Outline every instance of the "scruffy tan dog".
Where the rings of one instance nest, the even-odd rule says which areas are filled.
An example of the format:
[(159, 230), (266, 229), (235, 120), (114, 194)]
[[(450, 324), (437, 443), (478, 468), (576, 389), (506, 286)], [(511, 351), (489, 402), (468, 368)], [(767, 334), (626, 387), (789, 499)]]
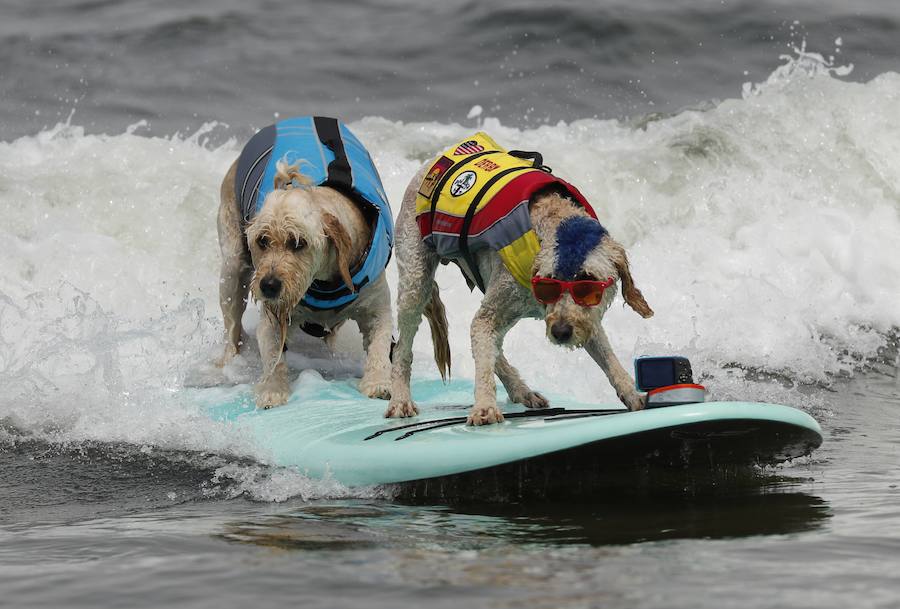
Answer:
[(341, 308), (315, 309), (301, 303), (314, 281), (327, 285), (342, 284), (356, 294), (350, 271), (366, 254), (372, 239), (372, 228), (357, 204), (340, 192), (327, 186), (312, 186), (296, 165), (278, 161), (273, 190), (268, 193), (260, 210), (248, 223), (244, 220), (235, 186), (236, 160), (222, 182), (218, 226), (222, 262), (220, 282), (220, 301), (225, 327), (225, 351), (219, 364), (226, 363), (241, 350), (242, 319), (249, 291), (260, 304), (260, 320), (256, 331), (264, 371), (255, 389), (257, 407), (266, 408), (286, 403), (290, 396), (288, 369), (282, 357), (289, 329), (298, 328), (328, 339), (348, 319), (356, 321), (362, 334), (367, 357), (359, 389), (365, 396), (386, 399), (390, 396), (389, 357), (392, 329), (389, 289), (383, 272), (372, 282), (359, 289), (357, 298)]
[[(531, 408), (547, 408), (548, 400), (528, 387), (503, 354), (503, 337), (520, 318), (545, 319), (547, 336), (552, 343), (570, 348), (583, 347), (603, 370), (623, 403), (631, 410), (643, 409), (643, 400), (613, 352), (600, 321), (616, 295), (616, 280), (621, 284), (625, 302), (644, 318), (654, 314), (633, 282), (624, 248), (609, 236), (577, 189), (549, 173), (536, 153), (507, 153), (482, 132), (450, 149), (420, 170), (407, 188), (396, 223), (396, 257), (399, 269), (398, 317), (399, 337), (394, 351), (391, 398), (386, 417), (408, 417), (418, 414), (409, 389), (413, 339), (425, 308), (443, 308), (433, 278), (441, 259), (457, 261), (469, 279), (485, 291), (481, 305), (471, 324), (471, 342), (475, 365), (475, 400), (467, 420), (470, 425), (497, 423), (504, 419), (496, 400), (495, 375), (500, 378), (511, 400)], [(437, 335), (446, 336), (446, 328)]]

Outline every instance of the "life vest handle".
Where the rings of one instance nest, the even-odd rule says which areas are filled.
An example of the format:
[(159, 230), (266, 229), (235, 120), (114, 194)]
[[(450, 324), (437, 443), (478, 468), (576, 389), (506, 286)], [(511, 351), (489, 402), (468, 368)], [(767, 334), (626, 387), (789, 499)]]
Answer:
[(533, 151), (510, 150), (506, 153), (514, 157), (524, 159), (531, 159), (533, 168), (539, 169), (548, 173), (552, 173), (552, 169), (543, 164), (543, 157), (539, 152)]

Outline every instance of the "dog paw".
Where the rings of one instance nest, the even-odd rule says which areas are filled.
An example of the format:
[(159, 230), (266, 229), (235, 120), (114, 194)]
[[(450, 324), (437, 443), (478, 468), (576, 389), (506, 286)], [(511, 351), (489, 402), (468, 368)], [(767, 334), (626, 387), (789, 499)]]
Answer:
[(548, 400), (538, 392), (528, 391), (527, 392), (517, 395), (510, 400), (516, 403), (519, 403), (530, 409), (540, 409), (547, 408), (550, 404)]
[(223, 354), (218, 358), (214, 360), (214, 365), (221, 368), (227, 365), (238, 353), (238, 351), (233, 345), (229, 344), (225, 346)]
[(476, 426), (499, 423), (504, 421), (504, 417), (499, 408), (495, 405), (484, 407), (480, 407), (476, 405), (471, 410), (467, 418), (467, 425)]
[(290, 389), (286, 386), (283, 387), (279, 386), (264, 385), (256, 387), (256, 404), (258, 409), (267, 409), (287, 403), (290, 397)]
[(636, 411), (644, 409), (645, 405), (644, 397), (635, 392), (628, 395), (619, 396), (621, 401), (625, 404), (629, 411)]
[(385, 418), (402, 418), (417, 416), (419, 411), (412, 400), (392, 400), (389, 405), (385, 413)]
[(391, 395), (391, 382), (389, 378), (382, 379), (368, 378), (364, 376), (359, 383), (359, 391), (368, 398), (375, 399), (390, 399)]

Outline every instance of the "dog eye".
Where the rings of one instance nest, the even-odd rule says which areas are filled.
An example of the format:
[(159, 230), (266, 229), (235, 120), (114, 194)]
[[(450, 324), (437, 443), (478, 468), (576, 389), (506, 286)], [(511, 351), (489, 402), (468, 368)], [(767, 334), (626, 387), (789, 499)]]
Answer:
[(256, 242), (259, 249), (264, 250), (268, 248), (270, 243), (268, 237), (264, 236), (259, 236)]
[(597, 281), (597, 278), (593, 274), (581, 271), (577, 274), (574, 279), (584, 281)]
[(295, 251), (299, 251), (305, 248), (307, 244), (305, 240), (303, 239), (298, 238), (295, 243), (294, 248)]

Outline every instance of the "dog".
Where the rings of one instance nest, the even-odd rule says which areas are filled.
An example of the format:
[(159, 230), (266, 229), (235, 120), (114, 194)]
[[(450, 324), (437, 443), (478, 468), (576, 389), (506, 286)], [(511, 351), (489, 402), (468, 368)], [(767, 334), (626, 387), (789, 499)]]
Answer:
[[(385, 417), (411, 417), (418, 413), (410, 391), (412, 344), (423, 312), (444, 310), (434, 278), (438, 264), (449, 259), (458, 264), (471, 285), (477, 285), (485, 295), (471, 325), (471, 341), (475, 367), (475, 398), (467, 419), (469, 426), (503, 422), (496, 398), (495, 374), (501, 380), (511, 401), (532, 408), (547, 408), (548, 399), (529, 388), (503, 354), (503, 336), (522, 318), (544, 319), (549, 342), (569, 348), (583, 347), (606, 374), (621, 401), (632, 411), (645, 407), (632, 379), (614, 354), (600, 321), (616, 295), (616, 283), (620, 283), (625, 302), (645, 319), (654, 314), (632, 279), (625, 249), (608, 234), (581, 193), (573, 186), (551, 174), (539, 154), (504, 150), (482, 131), (454, 146), (419, 171), (408, 186), (396, 221), (399, 282), (397, 302), (399, 335), (393, 354), (391, 399)], [(435, 320), (431, 319), (434, 339), (447, 336), (446, 327), (434, 331)], [(449, 374), (449, 361), (441, 369), (442, 378)]]
[(288, 370), (282, 356), (290, 329), (298, 329), (330, 341), (339, 327), (349, 319), (358, 323), (367, 357), (358, 390), (367, 397), (386, 399), (390, 397), (391, 298), (384, 271), (393, 247), (392, 215), (378, 173), (364, 147), (340, 121), (324, 117), (297, 117), (263, 128), (249, 141), (223, 178), (217, 230), (222, 259), (220, 278), (220, 302), (225, 328), (225, 350), (218, 363), (224, 365), (240, 352), (242, 345), (242, 317), (250, 293), (260, 306), (260, 320), (256, 331), (262, 363), (262, 375), (255, 387), (256, 407), (268, 408), (286, 403), (290, 396)]

